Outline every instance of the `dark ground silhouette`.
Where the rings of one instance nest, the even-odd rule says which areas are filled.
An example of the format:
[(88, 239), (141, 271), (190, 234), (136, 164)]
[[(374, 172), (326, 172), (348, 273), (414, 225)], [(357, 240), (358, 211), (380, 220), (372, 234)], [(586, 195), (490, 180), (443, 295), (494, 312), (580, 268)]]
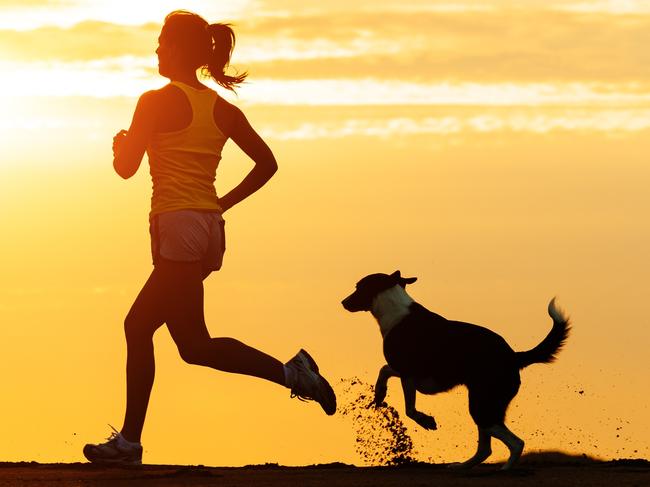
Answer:
[(537, 486), (568, 487), (580, 486), (599, 487), (650, 487), (650, 461), (643, 459), (596, 460), (585, 455), (571, 455), (560, 452), (536, 452), (524, 454), (516, 468), (509, 472), (500, 472), (498, 464), (485, 464), (466, 471), (453, 471), (444, 464), (415, 462), (416, 448), (396, 410), (390, 406), (380, 409), (369, 407), (373, 398), (372, 386), (357, 378), (342, 379), (341, 407), (338, 412), (351, 422), (355, 432), (356, 450), (362, 463), (375, 466), (358, 467), (339, 463), (298, 467), (287, 467), (271, 464), (240, 467), (219, 467), (164, 465), (146, 465), (141, 467), (111, 468), (85, 463), (59, 464), (40, 464), (36, 462), (0, 463), (0, 487), (45, 486), (69, 487), (138, 486), (189, 487), (210, 486), (228, 487), (235, 486), (277, 487), (294, 486), (389, 487), (418, 486), (453, 487), (476, 486), (484, 487)]
[(483, 465), (466, 472), (451, 471), (444, 465), (420, 464), (406, 464), (388, 467), (357, 467), (341, 464), (318, 465), (301, 467), (284, 467), (272, 464), (237, 468), (219, 467), (154, 465), (126, 468), (108, 468), (90, 464), (39, 464), (34, 462), (0, 463), (0, 486), (55, 486), (59, 487), (98, 486), (218, 486), (222, 487), (241, 486), (348, 486), (353, 487), (376, 486), (380, 487), (425, 486), (447, 487), (472, 486), (502, 487), (517, 486), (541, 486), (566, 487), (573, 486), (642, 487), (650, 485), (650, 462), (646, 460), (619, 460), (603, 462), (580, 456), (576, 457), (552, 452), (525, 455), (517, 468), (509, 472), (498, 472), (496, 465)]

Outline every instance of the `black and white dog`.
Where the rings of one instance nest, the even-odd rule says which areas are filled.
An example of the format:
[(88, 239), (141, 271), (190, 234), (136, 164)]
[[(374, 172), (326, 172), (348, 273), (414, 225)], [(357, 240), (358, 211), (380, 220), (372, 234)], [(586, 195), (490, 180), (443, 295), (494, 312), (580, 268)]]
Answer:
[(354, 292), (341, 302), (347, 311), (370, 311), (378, 322), (383, 338), (383, 348), (387, 364), (381, 368), (375, 388), (375, 405), (382, 405), (386, 395), (388, 378), (395, 376), (400, 377), (404, 394), (406, 414), (424, 428), (433, 430), (438, 427), (433, 417), (416, 410), (415, 405), (416, 391), (425, 394), (437, 394), (464, 383), (468, 388), (470, 414), (478, 428), (478, 447), (474, 457), (456, 466), (468, 468), (481, 463), (491, 455), (491, 437), (497, 438), (508, 447), (511, 456), (501, 469), (509, 469), (517, 462), (524, 448), (524, 442), (509, 430), (504, 423), (507, 407), (518, 391), (520, 384), (519, 370), (534, 363), (553, 363), (569, 334), (569, 319), (556, 307), (553, 299), (548, 306), (548, 312), (553, 321), (552, 331), (534, 348), (525, 352), (515, 352), (501, 336), (481, 326), (450, 320), (428, 310), (413, 300), (405, 291), (405, 285), (415, 282), (417, 278), (403, 278), (397, 270), (394, 274), (372, 274), (358, 281)]

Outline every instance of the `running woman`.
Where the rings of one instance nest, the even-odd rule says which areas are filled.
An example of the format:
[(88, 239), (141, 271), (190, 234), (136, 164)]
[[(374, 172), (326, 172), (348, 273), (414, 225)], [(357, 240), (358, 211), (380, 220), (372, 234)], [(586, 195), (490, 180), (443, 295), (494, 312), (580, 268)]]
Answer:
[[(201, 17), (188, 11), (174, 11), (166, 17), (158, 41), (158, 72), (171, 81), (161, 89), (144, 93), (138, 101), (130, 128), (119, 132), (113, 139), (114, 169), (125, 180), (135, 174), (147, 151), (153, 183), (150, 225), (153, 271), (131, 307), (124, 324), (127, 344), (127, 402), (124, 422), (120, 431), (115, 430), (105, 443), (85, 445), (83, 452), (88, 461), (105, 464), (136, 465), (142, 462), (141, 436), (155, 372), (153, 341), (154, 332), (165, 323), (184, 361), (224, 371), (262, 378), (290, 388), (292, 397), (317, 401), (328, 416), (336, 412), (336, 397), (330, 385), (319, 373), (318, 365), (306, 351), (301, 350), (286, 364), (233, 338), (210, 336), (204, 320), (203, 303), (203, 280), (212, 272), (220, 269), (225, 248), (223, 213), (261, 188), (278, 169), (272, 151), (251, 126), (242, 112), (199, 81), (196, 72), (200, 68), (224, 88), (232, 90), (245, 79), (246, 74), (231, 76), (225, 74), (235, 42), (233, 30), (227, 24), (209, 24)], [(254, 162), (254, 167), (241, 183), (221, 198), (217, 197), (214, 181), (223, 146), (231, 138)]]

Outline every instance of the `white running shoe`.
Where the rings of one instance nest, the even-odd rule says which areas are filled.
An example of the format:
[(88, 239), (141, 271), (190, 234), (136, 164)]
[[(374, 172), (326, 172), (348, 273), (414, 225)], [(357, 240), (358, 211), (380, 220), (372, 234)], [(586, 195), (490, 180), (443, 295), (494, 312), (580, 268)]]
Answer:
[(320, 404), (326, 414), (333, 415), (336, 410), (336, 397), (334, 392), (327, 380), (320, 375), (318, 367), (313, 358), (302, 348), (286, 365), (291, 371), (293, 384), (288, 384), (291, 390), (291, 397), (296, 397), (303, 401), (314, 400)]
[(140, 443), (135, 443), (127, 441), (112, 425), (113, 432), (105, 443), (97, 444), (87, 444), (84, 446), (83, 453), (88, 460), (93, 463), (111, 465), (142, 465), (142, 447)]

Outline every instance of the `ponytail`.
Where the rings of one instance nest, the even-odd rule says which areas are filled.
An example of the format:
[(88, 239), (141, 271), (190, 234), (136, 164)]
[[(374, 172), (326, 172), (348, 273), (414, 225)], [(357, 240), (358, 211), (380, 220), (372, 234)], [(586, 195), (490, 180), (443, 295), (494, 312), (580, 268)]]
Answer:
[(202, 69), (202, 73), (213, 78), (216, 83), (225, 88), (234, 92), (236, 86), (240, 84), (244, 81), (248, 74), (247, 72), (239, 73), (232, 76), (225, 74), (225, 70), (229, 65), (230, 60), (235, 44), (235, 34), (229, 24), (214, 23), (207, 26), (206, 27), (212, 39), (212, 48), (208, 58), (208, 62)]
[(245, 80), (248, 72), (238, 73), (233, 76), (225, 75), (235, 44), (235, 34), (229, 24), (210, 24), (197, 14), (184, 10), (176, 10), (166, 16), (162, 31), (169, 40), (181, 49), (184, 61), (191, 68), (201, 68), (201, 74), (207, 77), (211, 77), (217, 84), (235, 93), (235, 88)]

